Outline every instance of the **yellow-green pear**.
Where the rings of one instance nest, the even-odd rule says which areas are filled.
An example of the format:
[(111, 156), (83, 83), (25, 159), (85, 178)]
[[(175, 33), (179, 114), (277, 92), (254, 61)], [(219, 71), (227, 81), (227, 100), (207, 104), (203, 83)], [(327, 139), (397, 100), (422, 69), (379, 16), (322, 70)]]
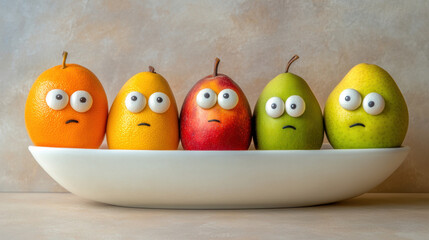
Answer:
[(397, 147), (401, 146), (406, 134), (408, 127), (408, 111), (406, 103), (397, 85), (391, 76), (383, 69), (376, 65), (361, 63), (352, 68), (343, 79), (330, 94), (327, 100), (324, 111), (324, 117), (326, 133), (329, 141), (333, 147), (338, 149), (361, 148), (384, 148)]
[(256, 149), (265, 150), (283, 150), (306, 149), (320, 149), (323, 142), (324, 133), (322, 112), (319, 103), (305, 80), (298, 76), (288, 72), (290, 66), (298, 57), (296, 54), (288, 63), (285, 73), (280, 74), (270, 81), (263, 90), (256, 104), (253, 117), (254, 131), (254, 141)]

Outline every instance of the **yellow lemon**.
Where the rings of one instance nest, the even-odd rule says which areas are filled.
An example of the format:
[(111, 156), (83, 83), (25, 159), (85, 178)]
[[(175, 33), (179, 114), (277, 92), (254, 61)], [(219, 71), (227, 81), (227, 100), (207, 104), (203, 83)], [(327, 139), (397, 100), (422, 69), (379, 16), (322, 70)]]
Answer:
[(106, 134), (107, 138), (107, 142), (110, 149), (132, 149), (155, 150), (176, 150), (179, 142), (178, 112), (176, 102), (174, 96), (168, 83), (162, 76), (156, 73), (153, 67), (149, 67), (149, 72), (142, 72), (135, 75), (126, 82), (117, 95), (111, 107), (108, 118)]

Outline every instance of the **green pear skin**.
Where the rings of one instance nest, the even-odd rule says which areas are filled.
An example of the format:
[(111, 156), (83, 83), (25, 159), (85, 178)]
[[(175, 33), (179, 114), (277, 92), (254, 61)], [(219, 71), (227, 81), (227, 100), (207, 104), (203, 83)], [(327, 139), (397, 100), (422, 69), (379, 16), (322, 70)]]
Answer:
[[(323, 118), (321, 109), (317, 100), (307, 83), (300, 77), (294, 74), (286, 72), (279, 75), (270, 81), (263, 90), (256, 104), (253, 117), (254, 131), (254, 140), (255, 148), (261, 150), (271, 150), (320, 149), (323, 142), (324, 134)], [(278, 97), (282, 99), (284, 103), (291, 95), (298, 95), (304, 99), (306, 107), (305, 111), (300, 117), (293, 117), (288, 115), (286, 111), (279, 118), (272, 118), (266, 113), (265, 106), (267, 101), (272, 97)], [(296, 130), (290, 128), (282, 129), (287, 125), (295, 126)]]
[[(339, 149), (374, 148), (381, 148), (400, 147), (406, 135), (408, 127), (408, 111), (406, 103), (397, 85), (388, 72), (376, 65), (361, 63), (352, 68), (338, 85), (334, 89), (329, 96), (326, 103), (324, 111), (324, 117), (326, 132), (329, 141), (334, 148)], [(370, 93), (375, 92), (379, 94), (384, 98), (385, 104), (384, 110), (379, 115), (371, 115), (366, 112), (363, 107), (363, 103), (356, 109), (352, 111), (342, 108), (339, 102), (339, 97), (342, 91), (349, 88), (357, 90), (360, 94), (362, 99)], [(349, 127), (356, 123), (360, 123), (365, 126)]]

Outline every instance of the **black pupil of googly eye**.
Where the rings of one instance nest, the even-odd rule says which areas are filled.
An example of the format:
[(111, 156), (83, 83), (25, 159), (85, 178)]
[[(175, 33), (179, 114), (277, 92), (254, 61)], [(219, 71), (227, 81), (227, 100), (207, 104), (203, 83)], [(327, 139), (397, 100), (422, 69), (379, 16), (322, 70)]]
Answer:
[(276, 109), (277, 108), (277, 104), (276, 103), (272, 103), (271, 106), (272, 109)]
[(376, 104), (372, 101), (370, 101), (368, 104), (369, 107), (372, 107)]
[(229, 98), (229, 93), (224, 93), (223, 96), (226, 100), (227, 99)]
[(84, 97), (81, 97), (80, 100), (81, 103), (84, 103), (88, 100)]
[(210, 94), (209, 93), (205, 93), (204, 96), (204, 97), (208, 99), (210, 96)]
[(296, 104), (291, 104), (290, 108), (291, 106), (291, 109), (296, 109)]
[(64, 97), (60, 94), (57, 94), (56, 97), (57, 100), (62, 100), (63, 98)]
[(345, 99), (346, 101), (350, 101), (351, 99), (351, 97), (350, 96), (346, 96)]
[(132, 96), (131, 99), (132, 101), (136, 101), (137, 99), (137, 97), (136, 96)]
[(157, 97), (157, 99), (156, 99), (158, 103), (162, 103), (163, 102), (163, 98), (161, 97)]

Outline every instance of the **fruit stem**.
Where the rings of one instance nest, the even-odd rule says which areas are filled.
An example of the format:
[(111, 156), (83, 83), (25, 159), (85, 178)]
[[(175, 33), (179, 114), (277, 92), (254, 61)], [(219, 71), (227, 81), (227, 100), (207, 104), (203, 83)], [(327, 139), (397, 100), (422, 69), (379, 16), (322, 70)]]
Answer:
[(149, 72), (154, 73), (156, 73), (154, 67), (153, 66), (149, 66)]
[(285, 73), (288, 73), (289, 69), (291, 64), (298, 59), (299, 59), (299, 56), (298, 55), (294, 55), (289, 61), (287, 65)]
[(220, 59), (216, 57), (215, 62), (214, 71), (213, 76), (217, 76), (218, 74), (218, 68), (220, 61)]
[(66, 61), (68, 54), (68, 52), (67, 51), (63, 51), (62, 56), (63, 56), (62, 69), (66, 68)]

